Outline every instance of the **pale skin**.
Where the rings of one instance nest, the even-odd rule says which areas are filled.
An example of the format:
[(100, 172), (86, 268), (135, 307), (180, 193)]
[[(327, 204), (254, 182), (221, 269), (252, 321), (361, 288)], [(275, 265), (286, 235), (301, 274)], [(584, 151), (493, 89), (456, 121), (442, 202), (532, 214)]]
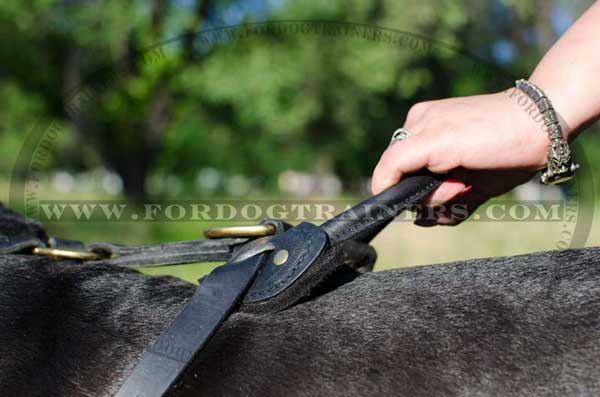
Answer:
[[(518, 102), (510, 90), (491, 94), (446, 99), (417, 103), (409, 111), (403, 126), (412, 134), (409, 138), (391, 145), (383, 154), (373, 173), (372, 192), (376, 194), (400, 181), (404, 175), (426, 168), (435, 173), (449, 173), (449, 178), (427, 199), (430, 206), (455, 203), (467, 206), (469, 212), (490, 198), (506, 192), (530, 179), (536, 171), (545, 168), (549, 139), (542, 127)], [(542, 89), (550, 99), (556, 111), (563, 120), (564, 135), (570, 142), (582, 128), (600, 117), (600, 1), (592, 5), (543, 57), (528, 80)], [(455, 225), (465, 218), (456, 219), (449, 211), (438, 213), (433, 221), (422, 222), (423, 225)]]

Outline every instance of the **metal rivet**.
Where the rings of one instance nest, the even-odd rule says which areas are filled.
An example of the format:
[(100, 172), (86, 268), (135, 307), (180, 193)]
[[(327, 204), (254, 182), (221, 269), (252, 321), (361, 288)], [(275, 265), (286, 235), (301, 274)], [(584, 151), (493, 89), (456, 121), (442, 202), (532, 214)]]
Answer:
[(278, 266), (283, 265), (287, 261), (289, 256), (289, 252), (287, 250), (283, 249), (284, 250), (280, 250), (274, 255), (273, 259), (273, 263)]

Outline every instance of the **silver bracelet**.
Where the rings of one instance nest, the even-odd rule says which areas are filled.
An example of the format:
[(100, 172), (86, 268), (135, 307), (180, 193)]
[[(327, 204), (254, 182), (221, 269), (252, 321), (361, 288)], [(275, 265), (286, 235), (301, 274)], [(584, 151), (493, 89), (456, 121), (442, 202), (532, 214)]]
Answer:
[(543, 91), (532, 83), (523, 79), (515, 81), (516, 88), (524, 93), (535, 103), (543, 117), (550, 141), (547, 157), (548, 161), (546, 170), (541, 174), (540, 181), (543, 184), (557, 184), (565, 182), (572, 178), (579, 167), (572, 159), (570, 149), (566, 141), (563, 136), (563, 132), (557, 114), (548, 98)]

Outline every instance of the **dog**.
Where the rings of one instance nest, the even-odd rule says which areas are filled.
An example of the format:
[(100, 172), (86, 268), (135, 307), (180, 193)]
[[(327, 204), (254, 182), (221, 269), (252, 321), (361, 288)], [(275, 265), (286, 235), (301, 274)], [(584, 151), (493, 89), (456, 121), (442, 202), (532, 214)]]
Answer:
[[(264, 313), (235, 312), (225, 321), (170, 395), (177, 396), (351, 396), (383, 395), (406, 396), (576, 396), (600, 394), (600, 248), (584, 248), (508, 257), (480, 259), (365, 274), (284, 310)], [(154, 341), (190, 299), (196, 286), (172, 277), (154, 277), (106, 264), (90, 264), (24, 255), (0, 255), (0, 389), (5, 396), (111, 396), (118, 390), (147, 347)], [(6, 235), (21, 221), (5, 208), (0, 208), (0, 230)]]

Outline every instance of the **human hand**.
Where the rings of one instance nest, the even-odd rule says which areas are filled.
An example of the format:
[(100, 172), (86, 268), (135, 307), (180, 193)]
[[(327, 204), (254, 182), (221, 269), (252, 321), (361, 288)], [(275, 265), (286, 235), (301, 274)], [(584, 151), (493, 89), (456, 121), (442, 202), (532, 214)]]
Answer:
[(425, 168), (435, 173), (448, 173), (449, 177), (428, 199), (426, 204), (437, 209), (433, 218), (422, 218), (417, 223), (423, 225), (443, 224), (448, 225), (458, 224), (466, 218), (463, 209), (459, 216), (451, 210), (458, 204), (470, 214), (480, 205), (490, 198), (506, 192), (530, 179), (536, 171), (545, 166), (549, 140), (545, 131), (509, 94), (509, 90), (493, 94), (455, 98), (419, 103), (410, 108), (404, 127), (410, 132), (411, 136), (390, 146), (383, 154), (373, 173), (372, 190), (374, 195), (395, 184), (406, 174)]

